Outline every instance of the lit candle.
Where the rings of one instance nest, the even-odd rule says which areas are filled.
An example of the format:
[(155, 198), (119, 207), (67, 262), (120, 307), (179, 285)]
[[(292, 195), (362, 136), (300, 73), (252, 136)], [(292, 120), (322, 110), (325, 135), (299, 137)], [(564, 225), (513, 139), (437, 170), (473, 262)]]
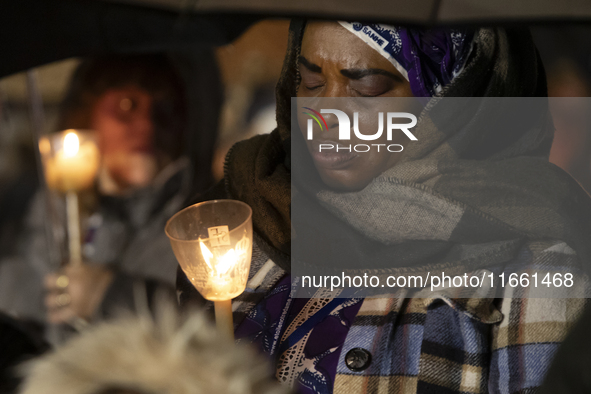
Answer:
[(55, 190), (65, 193), (66, 203), (67, 226), (70, 257), (71, 264), (81, 264), (81, 237), (78, 200), (77, 192), (89, 188), (93, 183), (99, 168), (100, 156), (98, 148), (93, 138), (87, 133), (78, 134), (75, 130), (68, 130), (40, 139), (39, 144), (39, 149), (43, 158), (46, 182), (49, 189)]
[(200, 249), (204, 260), (208, 269), (208, 282), (204, 291), (204, 297), (214, 301), (218, 301), (231, 299), (239, 295), (244, 291), (245, 283), (245, 278), (248, 274), (248, 266), (244, 270), (245, 265), (243, 261), (247, 258), (248, 248), (248, 239), (244, 236), (233, 248), (229, 249), (221, 247), (213, 248), (214, 252), (210, 251), (204, 242), (200, 241)]
[(80, 143), (80, 139), (76, 132), (72, 130), (67, 132), (63, 138), (62, 149), (56, 150), (53, 155), (46, 155), (44, 151), (48, 151), (50, 147), (47, 140), (40, 141), (40, 149), (45, 158), (45, 171), (47, 183), (50, 189), (57, 190), (65, 193), (71, 191), (80, 191), (90, 187), (93, 183), (99, 168), (99, 151), (94, 141), (87, 140)]
[(168, 221), (165, 231), (170, 240), (174, 253), (187, 276), (204, 298), (214, 302), (216, 321), (219, 330), (229, 338), (233, 338), (232, 308), (231, 300), (241, 294), (245, 289), (248, 277), (252, 252), (252, 210), (246, 203), (233, 200), (215, 200), (201, 203), (188, 207), (179, 212)]

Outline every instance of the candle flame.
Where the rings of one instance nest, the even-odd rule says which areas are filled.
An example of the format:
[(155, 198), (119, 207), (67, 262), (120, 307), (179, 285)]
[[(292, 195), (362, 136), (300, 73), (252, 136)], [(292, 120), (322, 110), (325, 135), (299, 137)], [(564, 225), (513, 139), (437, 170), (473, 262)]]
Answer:
[(200, 241), (200, 245), (201, 251), (206, 263), (209, 267), (209, 268), (213, 270), (214, 269), (212, 265), (211, 264), (211, 260), (214, 256), (204, 243)]
[(64, 138), (63, 146), (64, 154), (67, 157), (72, 157), (76, 155), (78, 153), (79, 149), (79, 139), (75, 132), (68, 132)]
[(214, 263), (214, 255), (204, 243), (200, 241), (200, 246), (202, 254), (207, 265), (212, 270), (211, 274), (214, 276), (219, 276), (227, 274), (230, 269), (246, 254), (248, 246), (248, 239), (244, 237), (236, 244), (235, 248), (231, 249), (224, 254), (216, 258)]

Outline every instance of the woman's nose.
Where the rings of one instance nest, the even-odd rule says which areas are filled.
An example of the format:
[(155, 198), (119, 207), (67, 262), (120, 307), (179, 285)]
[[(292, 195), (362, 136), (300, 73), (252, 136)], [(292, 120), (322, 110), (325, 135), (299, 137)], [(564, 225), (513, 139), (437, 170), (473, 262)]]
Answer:
[[(323, 93), (322, 98), (332, 98), (347, 97), (347, 86), (344, 84), (338, 82), (340, 81), (333, 81), (335, 82), (328, 83)], [(324, 113), (323, 116), (326, 122), (327, 129), (327, 136), (325, 137), (335, 136), (338, 134), (339, 128), (339, 120), (337, 116), (333, 113)], [(340, 103), (330, 100), (324, 104), (332, 104), (328, 107), (335, 107), (335, 105)]]
[(329, 131), (337, 130), (338, 132), (339, 122), (338, 117), (333, 113), (324, 113), (323, 115), (325, 122), (326, 120), (326, 125)]
[(131, 121), (126, 124), (127, 134), (127, 139), (131, 146), (135, 147), (135, 149), (140, 149), (148, 151), (152, 150), (154, 148), (153, 144), (154, 132), (154, 124), (150, 117), (144, 114), (136, 114)]
[(142, 100), (138, 100), (137, 106), (132, 112), (128, 123), (129, 131), (130, 135), (137, 136), (143, 136), (151, 134), (153, 130), (152, 107), (151, 99), (147, 98)]

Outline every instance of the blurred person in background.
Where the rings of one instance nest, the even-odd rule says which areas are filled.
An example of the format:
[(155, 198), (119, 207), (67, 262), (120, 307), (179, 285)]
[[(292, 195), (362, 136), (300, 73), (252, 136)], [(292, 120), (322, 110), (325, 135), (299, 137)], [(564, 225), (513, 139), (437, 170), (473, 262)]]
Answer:
[(545, 66), (548, 82), (548, 96), (561, 98), (550, 100), (551, 109), (554, 123), (556, 128), (552, 147), (549, 158), (551, 162), (561, 167), (577, 180), (587, 192), (591, 194), (591, 114), (588, 108), (589, 100), (583, 98), (591, 96), (591, 42), (587, 26), (573, 26), (538, 27), (532, 29), (536, 43)]
[[(591, 194), (591, 114), (589, 107), (591, 92), (591, 42), (588, 26), (567, 26), (541, 27), (533, 29), (536, 40), (546, 67), (548, 78), (548, 92), (550, 97), (562, 97), (558, 100), (551, 101), (553, 117), (556, 129), (549, 160), (567, 171)], [(591, 304), (587, 304), (585, 311), (573, 328), (557, 352), (540, 391), (544, 394), (563, 393), (591, 393), (591, 342), (589, 335), (591, 328)]]
[[(162, 286), (173, 289), (176, 261), (163, 230), (166, 220), (182, 207), (187, 197), (206, 189), (212, 183), (211, 162), (222, 98), (217, 66), (212, 51), (202, 50), (192, 54), (152, 54), (103, 56), (84, 60), (74, 72), (61, 112), (57, 129), (91, 129), (96, 131), (103, 162), (94, 192), (81, 197), (81, 209), (89, 214), (83, 222), (83, 264), (79, 266), (50, 267), (44, 230), (45, 208), (42, 193), (32, 202), (18, 247), (19, 254), (0, 264), (0, 308), (23, 319), (56, 323), (67, 323), (77, 319), (91, 320), (109, 316), (119, 309), (134, 309), (133, 290), (135, 283), (143, 283), (149, 290)], [(62, 212), (63, 204), (56, 204), (57, 212)]]
[(591, 86), (585, 73), (578, 65), (569, 59), (564, 58), (554, 63), (548, 71), (548, 82), (549, 96), (558, 98), (550, 101), (553, 118), (556, 129), (550, 156), (550, 161), (564, 169), (578, 181), (588, 193), (591, 193), (591, 117), (589, 101), (587, 97), (591, 95)]

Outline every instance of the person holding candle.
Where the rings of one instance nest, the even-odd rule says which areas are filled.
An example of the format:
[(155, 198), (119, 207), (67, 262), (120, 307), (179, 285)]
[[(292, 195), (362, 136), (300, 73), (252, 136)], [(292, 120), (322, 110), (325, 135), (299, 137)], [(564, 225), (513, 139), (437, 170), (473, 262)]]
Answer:
[[(211, 161), (221, 103), (221, 87), (215, 60), (210, 50), (199, 50), (195, 53), (120, 55), (104, 56), (83, 60), (73, 74), (58, 121), (58, 129), (90, 129), (96, 132), (101, 163), (96, 184), (92, 189), (80, 195), (82, 218), (82, 265), (65, 265), (62, 269), (48, 266), (43, 223), (45, 207), (40, 193), (31, 207), (22, 243), (30, 245), (16, 260), (25, 262), (11, 275), (0, 263), (1, 280), (10, 283), (11, 294), (2, 294), (0, 301), (1, 308), (18, 316), (39, 321), (47, 319), (50, 323), (66, 323), (112, 316), (117, 310), (132, 309), (143, 300), (134, 300), (134, 284), (144, 284), (150, 294), (158, 288), (174, 291), (175, 259), (162, 228), (167, 219), (182, 206), (188, 197), (212, 184)], [(54, 200), (59, 213), (63, 205), (59, 197)], [(15, 285), (28, 288), (27, 292), (19, 293)], [(80, 166), (69, 166), (70, 171), (80, 170)]]
[[(496, 129), (480, 123), (479, 112), (457, 112), (455, 117), (476, 126), (446, 135), (418, 120), (417, 138), (425, 143), (396, 156), (386, 151), (332, 158), (318, 157), (305, 142), (303, 132), (292, 130), (291, 97), (414, 97), (428, 115), (437, 102), (430, 97), (547, 97), (545, 74), (528, 31), (517, 29), (421, 29), (347, 22), (310, 22), (295, 20), (291, 23), (289, 44), (282, 74), (277, 86), (277, 128), (270, 134), (236, 144), (227, 155), (225, 181), (200, 199), (234, 198), (252, 206), (255, 237), (251, 277), (245, 292), (234, 301), (235, 337), (256, 343), (277, 362), (277, 378), (302, 393), (431, 393), (534, 392), (541, 384), (553, 354), (586, 303), (585, 299), (527, 298), (527, 293), (512, 297), (508, 290), (498, 298), (455, 298), (436, 292), (424, 297), (370, 298), (292, 298), (290, 277), (292, 234), (328, 250), (342, 250), (342, 267), (354, 265), (351, 256), (362, 257), (369, 250), (392, 256), (392, 266), (379, 267), (382, 271), (396, 273), (403, 261), (424, 272), (444, 265), (467, 273), (463, 256), (475, 256), (485, 267), (497, 260), (529, 269), (539, 264), (576, 273), (583, 283), (587, 276), (582, 268), (590, 255), (591, 203), (587, 194), (568, 175), (547, 162), (553, 132), (547, 112), (537, 111), (535, 127)], [(176, 283), (182, 305), (200, 298), (180, 269)], [(291, 215), (293, 204), (305, 204), (311, 214), (305, 220)], [(453, 208), (462, 212), (462, 220), (443, 219), (439, 213)], [(313, 168), (315, 174), (305, 177), (295, 169), (302, 164)], [(336, 130), (336, 118), (325, 114), (328, 130)], [(506, 245), (504, 251), (487, 249), (495, 245)], [(444, 236), (433, 229), (451, 228)], [(308, 265), (331, 263), (309, 260)]]

